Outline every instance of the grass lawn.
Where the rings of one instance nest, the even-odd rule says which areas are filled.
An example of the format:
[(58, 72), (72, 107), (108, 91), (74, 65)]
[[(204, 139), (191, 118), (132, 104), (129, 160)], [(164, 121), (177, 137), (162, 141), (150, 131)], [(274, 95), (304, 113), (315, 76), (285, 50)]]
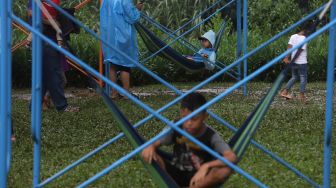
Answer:
[[(325, 113), (325, 83), (310, 83), (308, 93), (309, 100), (308, 104), (302, 104), (296, 100), (286, 101), (278, 97), (276, 98), (256, 135), (255, 140), (290, 163), (309, 177), (320, 183), (322, 182), (323, 142), (324, 119)], [(75, 97), (69, 99), (70, 104), (80, 106), (82, 112), (76, 113), (59, 113), (53, 110), (43, 113), (41, 178), (44, 180), (108, 140), (117, 135), (120, 131), (100, 96), (85, 90), (73, 90), (72, 93)], [(13, 102), (13, 120), (17, 141), (13, 143), (13, 161), (9, 181), (9, 187), (32, 187), (32, 169), (33, 143), (31, 138), (30, 121), (30, 115), (27, 108), (28, 101), (17, 96), (28, 93), (28, 90), (16, 90)], [(252, 146), (250, 146), (239, 166), (270, 187), (310, 187), (307, 183), (260, 151)], [(132, 150), (126, 139), (123, 138), (46, 187), (74, 187), (92, 176)], [(250, 92), (249, 96), (245, 97), (239, 92), (230, 95), (212, 107), (211, 110), (233, 125), (239, 127), (271, 85), (267, 83), (252, 83), (249, 88)], [(138, 159), (134, 157), (93, 184), (92, 187), (156, 187), (153, 181)], [(119, 100), (117, 104), (133, 124), (147, 116), (146, 112), (127, 100)], [(140, 98), (144, 102), (156, 110), (176, 97), (168, 94), (158, 94), (158, 95)], [(156, 134), (165, 126), (157, 120), (152, 120), (139, 129), (141, 135), (149, 139)], [(235, 174), (225, 183), (226, 187), (256, 187), (239, 174)], [(216, 128), (227, 141), (232, 135), (230, 131), (210, 118), (207, 123)], [(154, 92), (159, 93), (165, 89), (157, 84), (134, 89), (138, 91)], [(177, 118), (179, 106), (175, 105), (163, 114), (171, 120)], [(333, 166), (335, 168), (336, 125), (333, 129)], [(228, 87), (231, 83), (219, 83), (207, 87)], [(181, 89), (191, 88), (191, 84), (174, 84)], [(336, 173), (334, 169), (332, 176), (332, 186), (336, 188)], [(210, 99), (215, 96), (209, 93), (206, 98)]]

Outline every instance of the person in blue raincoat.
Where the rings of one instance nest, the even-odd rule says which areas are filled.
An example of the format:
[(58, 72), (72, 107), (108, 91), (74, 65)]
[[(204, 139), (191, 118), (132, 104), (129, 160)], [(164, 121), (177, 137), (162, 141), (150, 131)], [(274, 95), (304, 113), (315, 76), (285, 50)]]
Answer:
[[(138, 48), (135, 28), (133, 24), (137, 22), (140, 18), (140, 11), (143, 7), (143, 3), (139, 3), (135, 6), (131, 0), (103, 0), (100, 11), (100, 30), (102, 39), (112, 46), (121, 51), (130, 57), (134, 61), (138, 62)], [(131, 61), (117, 52), (113, 49), (103, 44), (102, 47), (103, 55), (104, 59), (104, 63), (111, 63), (110, 76), (112, 82), (117, 83), (117, 71), (120, 71), (121, 80), (123, 87), (126, 91), (129, 91), (130, 85), (130, 78), (131, 68), (137, 66)], [(112, 98), (115, 99), (120, 96), (114, 88), (112, 91)]]

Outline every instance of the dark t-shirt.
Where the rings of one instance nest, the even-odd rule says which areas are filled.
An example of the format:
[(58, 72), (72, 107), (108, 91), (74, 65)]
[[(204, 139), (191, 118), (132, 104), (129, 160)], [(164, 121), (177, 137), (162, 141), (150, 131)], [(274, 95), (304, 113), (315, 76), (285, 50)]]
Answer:
[[(192, 172), (197, 171), (197, 165), (198, 167), (206, 162), (212, 161), (216, 159), (203, 149), (175, 131), (170, 131), (167, 135), (160, 140), (162, 145), (173, 145), (173, 158), (171, 164), (181, 171), (187, 171)], [(229, 146), (220, 136), (215, 130), (210, 127), (206, 125), (206, 130), (199, 136), (195, 138), (221, 155), (226, 151), (230, 150)]]

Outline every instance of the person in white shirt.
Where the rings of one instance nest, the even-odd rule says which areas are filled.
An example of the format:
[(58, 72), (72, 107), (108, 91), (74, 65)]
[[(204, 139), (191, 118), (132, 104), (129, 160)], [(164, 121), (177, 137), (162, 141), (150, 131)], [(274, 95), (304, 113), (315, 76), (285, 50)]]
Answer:
[[(302, 52), (300, 54), (293, 63), (292, 68), (291, 66), (292, 72), (292, 77), (288, 82), (285, 87), (286, 88), (282, 90), (280, 94), (281, 96), (287, 99), (292, 99), (293, 97), (289, 93), (289, 91), (295, 83), (296, 81), (300, 80), (300, 92), (299, 99), (304, 102), (306, 101), (305, 90), (306, 92), (307, 78), (307, 68), (308, 64), (307, 57), (307, 43), (300, 48), (292, 53), (291, 56), (287, 56), (283, 61), (287, 64), (289, 64), (294, 57), (297, 52), (300, 51)], [(288, 49), (289, 49), (299, 44), (306, 39), (306, 35), (308, 34), (309, 25), (307, 24), (302, 27), (302, 28), (300, 32), (291, 36), (288, 45)]]

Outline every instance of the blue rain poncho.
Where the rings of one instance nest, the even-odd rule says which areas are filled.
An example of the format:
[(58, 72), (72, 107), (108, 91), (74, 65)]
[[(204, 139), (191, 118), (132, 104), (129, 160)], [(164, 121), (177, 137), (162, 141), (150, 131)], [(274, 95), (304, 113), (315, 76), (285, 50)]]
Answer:
[[(136, 8), (131, 0), (103, 0), (100, 11), (100, 30), (102, 39), (112, 46), (123, 52), (136, 62), (138, 62), (138, 48), (135, 28), (133, 24), (139, 20), (140, 16), (140, 12)], [(130, 61), (126, 58), (114, 50), (103, 44), (102, 49), (105, 63), (111, 62), (111, 63), (127, 67), (135, 67), (135, 64)]]

